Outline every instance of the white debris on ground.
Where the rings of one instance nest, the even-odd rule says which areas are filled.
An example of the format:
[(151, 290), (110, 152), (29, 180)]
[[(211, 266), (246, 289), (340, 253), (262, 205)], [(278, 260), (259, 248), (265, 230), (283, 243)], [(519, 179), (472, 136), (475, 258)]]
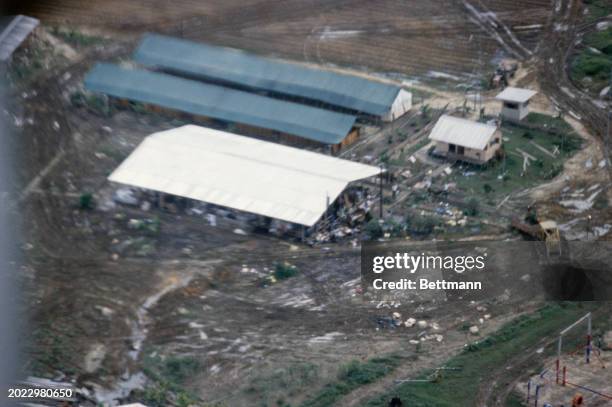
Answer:
[(404, 322), (404, 326), (409, 328), (414, 326), (416, 324), (417, 320), (413, 318), (409, 318)]
[(327, 343), (331, 342), (340, 337), (343, 337), (345, 334), (341, 332), (331, 332), (321, 336), (316, 336), (314, 337), (309, 339), (309, 343), (312, 344)]
[(592, 208), (596, 198), (604, 190), (597, 184), (596, 184), (587, 189), (580, 189), (565, 195), (559, 203), (574, 213), (580, 213)]
[(113, 200), (119, 203), (135, 206), (139, 204), (139, 200), (136, 195), (134, 190), (130, 188), (125, 187), (123, 188), (119, 188), (114, 192), (113, 196)]

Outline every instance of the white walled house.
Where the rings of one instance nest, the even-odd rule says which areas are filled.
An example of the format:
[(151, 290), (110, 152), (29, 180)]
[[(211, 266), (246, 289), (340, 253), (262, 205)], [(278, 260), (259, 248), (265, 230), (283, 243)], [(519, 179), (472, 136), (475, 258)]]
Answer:
[(457, 160), (480, 165), (484, 164), (494, 158), (501, 147), (502, 143), (502, 135), (500, 129), (496, 126), (446, 115), (442, 115), (430, 133), (429, 138), (436, 142), (434, 154), (445, 157), (450, 160)]
[(532, 90), (512, 87), (507, 87), (495, 97), (502, 102), (501, 117), (511, 121), (520, 121), (528, 115), (529, 111), (528, 104), (529, 106), (529, 101), (537, 92)]

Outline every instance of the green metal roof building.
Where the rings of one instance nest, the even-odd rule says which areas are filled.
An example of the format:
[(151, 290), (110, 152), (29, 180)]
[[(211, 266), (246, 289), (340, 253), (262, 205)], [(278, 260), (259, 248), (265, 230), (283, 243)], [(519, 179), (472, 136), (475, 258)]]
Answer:
[(161, 73), (135, 69), (127, 69), (111, 64), (102, 63), (97, 65), (86, 75), (85, 85), (88, 90), (105, 94), (117, 98), (130, 100), (205, 117), (284, 133), (320, 143), (334, 145), (341, 143), (353, 129), (356, 120), (354, 116), (271, 98), (251, 93), (209, 84)]
[(300, 64), (262, 57), (239, 50), (202, 44), (175, 38), (148, 33), (144, 38), (134, 54), (134, 60), (143, 65), (164, 71), (193, 78), (216, 82), (249, 90), (265, 91), (272, 95), (284, 95), (347, 110), (352, 113), (373, 116), (389, 121), (401, 116), (411, 108), (412, 100), (411, 94), (399, 86), (354, 75), (350, 75)]

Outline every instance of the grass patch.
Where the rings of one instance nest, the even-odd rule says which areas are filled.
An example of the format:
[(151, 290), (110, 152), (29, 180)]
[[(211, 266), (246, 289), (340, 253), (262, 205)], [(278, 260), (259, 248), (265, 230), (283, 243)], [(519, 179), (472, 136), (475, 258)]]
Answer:
[(599, 18), (604, 17), (612, 13), (612, 5), (609, 0), (583, 0), (583, 3), (587, 6), (588, 12), (588, 19), (591, 21)]
[[(553, 334), (587, 312), (579, 304), (575, 303), (548, 304), (538, 311), (530, 315), (522, 316), (507, 324), (494, 334), (468, 347), (460, 354), (450, 359), (445, 365), (449, 367), (460, 367), (458, 371), (446, 371), (436, 383), (407, 383), (397, 386), (390, 392), (379, 396), (369, 401), (366, 405), (370, 407), (385, 406), (392, 397), (397, 396), (404, 400), (410, 400), (410, 407), (471, 407), (475, 405), (480, 381), (502, 366), (508, 360), (521, 352), (526, 348), (535, 345), (544, 336)], [(421, 374), (419, 378), (425, 379), (433, 372), (427, 371)]]
[(87, 92), (75, 91), (70, 96), (70, 101), (73, 106), (79, 108), (85, 108), (91, 111), (95, 114), (100, 115), (104, 117), (109, 117), (113, 114), (113, 109), (111, 105), (104, 96), (99, 95)]
[(285, 397), (295, 398), (301, 393), (308, 391), (319, 379), (319, 371), (318, 366), (308, 362), (300, 362), (276, 370), (269, 374), (262, 375), (258, 375), (251, 380), (246, 390), (247, 395), (252, 397), (259, 401), (258, 405), (272, 405), (281, 406), (290, 405), (285, 401)]
[[(612, 27), (601, 31), (595, 30), (584, 37), (583, 42), (584, 48), (575, 57), (571, 64), (571, 75), (573, 80), (579, 83), (592, 92), (598, 92), (610, 83), (610, 73), (612, 69)], [(607, 7), (612, 9), (612, 5)]]
[(395, 355), (389, 355), (383, 357), (371, 359), (365, 362), (353, 361), (341, 367), (335, 382), (329, 383), (319, 392), (300, 405), (303, 407), (324, 407), (332, 405), (346, 394), (359, 387), (376, 381), (393, 371), (402, 361)]
[(68, 331), (60, 333), (54, 330), (51, 323), (47, 322), (39, 325), (33, 332), (32, 337), (27, 344), (28, 353), (31, 357), (28, 373), (30, 372), (37, 376), (48, 377), (58, 370), (68, 375), (72, 375), (77, 373), (74, 348), (72, 347), (73, 335)]
[(84, 34), (74, 29), (68, 29), (57, 27), (53, 27), (51, 31), (53, 35), (59, 38), (68, 44), (74, 47), (85, 47), (98, 44), (104, 43), (105, 39), (101, 37)]
[(47, 44), (41, 42), (37, 42), (27, 47), (22, 47), (14, 52), (8, 65), (6, 75), (10, 82), (16, 85), (22, 85), (32, 80), (38, 75), (48, 69), (52, 64), (64, 62), (64, 58), (58, 55), (55, 55), (53, 49)]
[(523, 396), (522, 398), (519, 394), (513, 393), (511, 393), (508, 398), (506, 402), (505, 407), (524, 407), (525, 405), (523, 402)]
[[(492, 162), (485, 166), (475, 166), (464, 164), (459, 168), (455, 168), (453, 174), (445, 178), (444, 182), (456, 182), (458, 189), (471, 196), (484, 196), (485, 200), (491, 202), (496, 202), (511, 193), (520, 190), (534, 186), (553, 178), (562, 171), (563, 162), (577, 150), (581, 148), (582, 142), (580, 138), (564, 120), (548, 116), (532, 113), (527, 117), (527, 123), (539, 128), (535, 130), (509, 123), (503, 125), (502, 130), (504, 139), (503, 146), (506, 155), (505, 159)], [(523, 168), (523, 159), (515, 154), (517, 147), (536, 158), (527, 168), (526, 172), (521, 176)], [(559, 154), (553, 158), (536, 147), (534, 143), (551, 152), (558, 148)]]
[(138, 395), (139, 400), (148, 406), (155, 407), (163, 407), (170, 404), (182, 407), (186, 407), (197, 403), (197, 398), (183, 387), (186, 381), (200, 370), (200, 364), (198, 360), (191, 357), (180, 357), (172, 356), (164, 358), (157, 356), (148, 356), (144, 359), (144, 363), (143, 371), (152, 382), (142, 393)]

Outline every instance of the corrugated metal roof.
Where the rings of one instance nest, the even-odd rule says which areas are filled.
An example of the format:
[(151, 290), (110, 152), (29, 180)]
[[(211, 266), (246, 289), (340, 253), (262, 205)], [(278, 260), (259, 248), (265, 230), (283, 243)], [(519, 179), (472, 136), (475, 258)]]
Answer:
[(506, 101), (519, 103), (523, 103), (527, 101), (534, 96), (537, 92), (529, 89), (525, 89), (512, 87), (506, 87), (503, 91), (496, 96), (496, 99)]
[(239, 50), (229, 48), (212, 46), (155, 34), (150, 34), (145, 36), (134, 55), (134, 59), (141, 64), (168, 69), (188, 74), (230, 82), (244, 86), (320, 101), (373, 115), (380, 116), (388, 113), (400, 89), (398, 86), (360, 77), (259, 56)]
[(6, 61), (12, 54), (15, 50), (29, 35), (39, 24), (39, 20), (34, 18), (22, 15), (18, 15), (13, 17), (5, 17), (3, 21), (0, 24), (1, 29), (0, 36), (0, 61)]
[(111, 181), (198, 200), (312, 227), (326, 210), (328, 201), (333, 202), (349, 182), (379, 174), (379, 168), (287, 146), (193, 125), (188, 125), (148, 136), (109, 177)]
[(335, 144), (341, 142), (351, 130), (356, 118), (353, 116), (283, 101), (213, 85), (206, 84), (169, 75), (141, 70), (126, 69), (112, 64), (98, 64), (86, 75), (85, 84), (89, 90), (108, 94), (117, 97), (162, 106), (167, 108), (227, 121), (240, 123), (287, 133), (326, 144)]
[(465, 147), (474, 149), (483, 150), (497, 129), (497, 127), (452, 116), (444, 115), (439, 119), (429, 135), (431, 140), (454, 144)]

